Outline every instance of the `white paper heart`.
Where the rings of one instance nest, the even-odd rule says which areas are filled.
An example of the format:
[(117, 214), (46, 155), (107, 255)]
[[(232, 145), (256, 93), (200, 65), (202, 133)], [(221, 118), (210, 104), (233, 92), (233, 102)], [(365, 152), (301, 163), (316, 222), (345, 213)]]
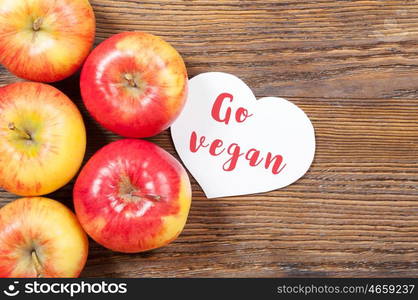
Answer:
[[(171, 127), (171, 132), (175, 147), (183, 162), (202, 188), (208, 198), (250, 194), (270, 191), (284, 187), (296, 181), (306, 173), (313, 161), (315, 150), (315, 135), (313, 126), (304, 112), (294, 104), (282, 98), (268, 97), (257, 100), (249, 87), (239, 78), (231, 74), (216, 72), (199, 74), (189, 81), (189, 95), (184, 109), (179, 117)], [(203, 146), (199, 143), (203, 141)]]

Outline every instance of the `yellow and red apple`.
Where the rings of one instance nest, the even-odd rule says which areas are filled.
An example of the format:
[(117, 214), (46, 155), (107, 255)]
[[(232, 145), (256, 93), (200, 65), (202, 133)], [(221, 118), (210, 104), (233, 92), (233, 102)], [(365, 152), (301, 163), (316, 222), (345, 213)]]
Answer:
[(20, 82), (0, 88), (0, 187), (14, 194), (25, 196), (34, 196), (48, 194), (67, 184), (75, 175), (81, 165), (84, 156), (86, 144), (86, 136), (85, 127), (80, 113), (77, 108), (69, 98), (54, 87), (42, 83), (26, 82)]
[(88, 252), (88, 239), (74, 214), (62, 204), (54, 200), (40, 197), (21, 198), (6, 205), (0, 209), (0, 277), (77, 277), (85, 265)]
[(116, 251), (130, 253), (141, 252), (161, 247), (173, 241), (181, 233), (186, 222), (191, 202), (191, 188), (187, 173), (178, 161), (167, 152), (154, 144), (143, 140), (126, 139), (114, 142), (100, 149), (85, 165), (75, 183), (73, 195), (75, 210), (78, 218), (85, 231), (97, 242), (107, 248)]
[(95, 17), (88, 0), (0, 0), (0, 61), (9, 71), (22, 78), (35, 81), (46, 82), (52, 82), (64, 79), (79, 69), (90, 51), (94, 40), (95, 32)]
[(180, 113), (185, 103), (187, 94), (187, 71), (183, 60), (179, 53), (169, 44), (157, 36), (141, 32), (126, 32), (115, 35), (98, 45), (88, 57), (83, 67), (80, 82), (82, 97), (89, 112), (100, 124), (109, 130), (126, 137), (149, 137), (157, 134), (170, 126)]

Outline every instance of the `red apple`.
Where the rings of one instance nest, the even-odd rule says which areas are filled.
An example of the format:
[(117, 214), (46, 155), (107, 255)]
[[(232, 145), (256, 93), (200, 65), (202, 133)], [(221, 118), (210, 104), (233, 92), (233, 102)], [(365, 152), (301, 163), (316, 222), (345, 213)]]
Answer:
[(30, 80), (44, 82), (52, 82), (64, 79), (74, 73), (81, 65), (87, 56), (93, 44), (95, 33), (95, 17), (88, 0), (37, 0), (33, 1), (23, 0), (0, 0), (0, 62), (11, 72), (20, 77)]
[(77, 277), (85, 265), (88, 252), (88, 239), (74, 214), (62, 204), (54, 200), (40, 197), (21, 198), (6, 205), (0, 209), (0, 277)]
[(118, 134), (128, 137), (147, 137), (155, 135), (169, 127), (179, 114), (184, 106), (187, 94), (187, 71), (182, 58), (172, 46), (157, 36), (140, 32), (127, 32), (115, 35), (101, 43), (88, 57), (83, 67), (80, 82), (82, 98), (88, 110), (99, 123), (106, 128)]
[(97, 242), (107, 248), (115, 251), (131, 253), (145, 251), (163, 246), (174, 240), (181, 232), (186, 222), (191, 202), (191, 188), (187, 173), (178, 161), (167, 152), (159, 147), (147, 141), (128, 139), (114, 142), (99, 150), (87, 163), (82, 170), (74, 186), (74, 200), (75, 210), (81, 224), (88, 234)]

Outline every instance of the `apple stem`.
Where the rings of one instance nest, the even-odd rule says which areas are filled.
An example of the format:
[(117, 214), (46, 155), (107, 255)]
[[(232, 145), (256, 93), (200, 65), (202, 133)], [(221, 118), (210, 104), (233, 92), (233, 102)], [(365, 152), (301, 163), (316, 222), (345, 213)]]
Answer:
[(16, 127), (14, 123), (12, 122), (8, 124), (8, 129), (14, 131), (15, 131), (19, 134), (20, 134), (22, 138), (29, 140), (30, 140), (32, 139), (31, 135), (27, 132)]
[(159, 195), (146, 194), (145, 197), (146, 198), (147, 198), (153, 201), (159, 201), (161, 200), (161, 196)]
[(163, 198), (159, 195), (148, 194), (142, 195), (138, 195), (132, 194), (131, 196), (135, 198), (144, 199), (146, 199), (152, 201), (157, 201), (157, 202), (161, 200)]
[(38, 257), (35, 250), (34, 249), (31, 253), (31, 255), (35, 270), (38, 278), (42, 277), (42, 267), (41, 265)]
[(43, 18), (39, 17), (40, 18), (37, 18), (33, 21), (32, 28), (34, 31), (39, 31), (43, 22)]
[(124, 76), (124, 77), (128, 82), (128, 84), (132, 87), (137, 87), (137, 83), (136, 85), (133, 75), (129, 73), (126, 73)]

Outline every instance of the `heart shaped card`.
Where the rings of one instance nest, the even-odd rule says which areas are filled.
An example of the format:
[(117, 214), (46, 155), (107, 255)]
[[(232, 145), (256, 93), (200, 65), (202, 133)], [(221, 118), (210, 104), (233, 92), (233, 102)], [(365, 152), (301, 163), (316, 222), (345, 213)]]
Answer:
[(273, 97), (266, 97), (257, 100), (250, 88), (239, 78), (231, 74), (216, 72), (199, 74), (189, 81), (189, 93), (185, 108), (171, 127), (171, 132), (175, 147), (182, 161), (200, 185), (208, 198), (224, 197), (265, 192), (285, 187), (296, 181), (307, 172), (313, 160), (315, 152), (315, 133), (311, 122), (305, 113), (298, 107), (285, 99)]

